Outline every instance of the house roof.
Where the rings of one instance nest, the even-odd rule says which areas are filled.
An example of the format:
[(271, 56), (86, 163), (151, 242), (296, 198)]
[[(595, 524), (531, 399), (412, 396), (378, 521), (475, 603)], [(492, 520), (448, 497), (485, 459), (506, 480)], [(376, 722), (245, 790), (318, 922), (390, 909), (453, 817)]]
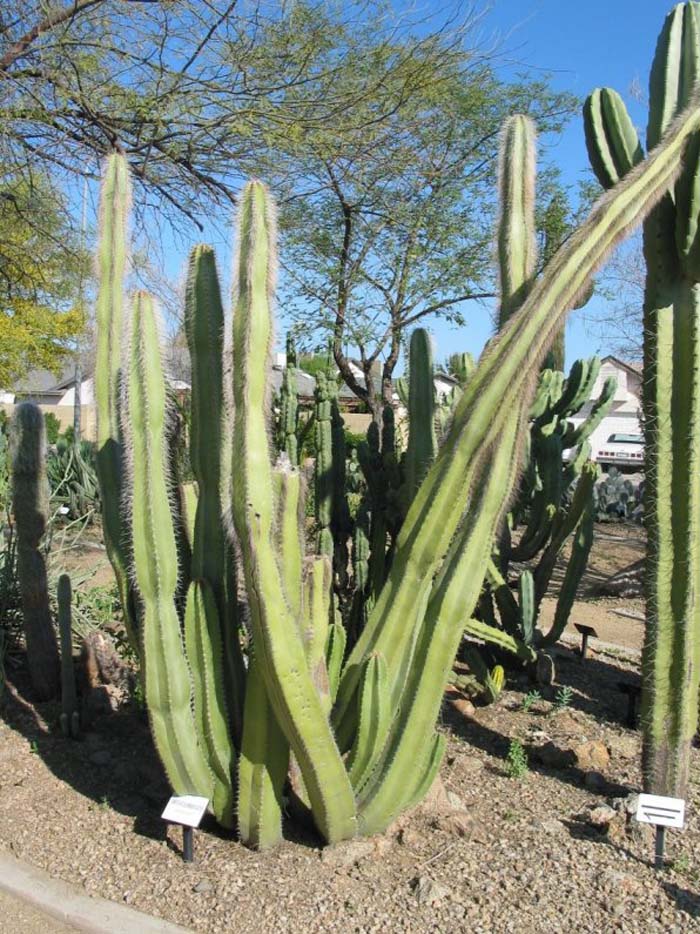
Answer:
[(643, 363), (640, 361), (624, 361), (613, 355), (608, 355), (603, 358), (602, 362), (611, 362), (620, 367), (638, 376), (642, 374), (643, 368)]
[(37, 369), (31, 371), (13, 387), (15, 395), (49, 394), (61, 395), (63, 391), (62, 385), (64, 381), (74, 379), (74, 363), (66, 366), (65, 365), (57, 383), (56, 373), (45, 369)]

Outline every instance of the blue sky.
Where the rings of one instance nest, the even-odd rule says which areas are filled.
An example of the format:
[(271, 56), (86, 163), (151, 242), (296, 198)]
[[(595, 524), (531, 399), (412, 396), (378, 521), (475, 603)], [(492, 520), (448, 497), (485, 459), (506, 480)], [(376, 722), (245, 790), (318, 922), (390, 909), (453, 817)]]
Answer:
[[(673, 5), (663, 0), (589, 0), (585, 3), (538, 0), (529, 3), (512, 0), (494, 0), (483, 22), (484, 37), (496, 34), (502, 41), (503, 77), (526, 68), (532, 72), (540, 70), (551, 75), (553, 88), (570, 92), (583, 99), (596, 86), (614, 87), (623, 97), (633, 120), (642, 132), (646, 122), (646, 102), (636, 100), (632, 89), (637, 86), (646, 98), (649, 72), (657, 38), (666, 15)], [(477, 354), (490, 334), (491, 325), (487, 311), (482, 306), (467, 309), (467, 327), (456, 329), (439, 322), (430, 324), (436, 340), (438, 359), (459, 348)], [(558, 137), (547, 141), (548, 158), (560, 167), (565, 184), (575, 185), (588, 169), (582, 121), (576, 117)], [(608, 349), (596, 329), (585, 321), (606, 303), (595, 296), (583, 312), (571, 312), (567, 329), (567, 361), (569, 365), (577, 357), (603, 352)]]
[[(586, 3), (573, 3), (560, 0), (493, 0), (487, 5), (477, 2), (485, 11), (481, 23), (484, 44), (498, 43), (499, 74), (506, 79), (524, 72), (549, 74), (554, 89), (571, 92), (582, 99), (596, 86), (611, 86), (621, 93), (642, 137), (645, 124), (648, 75), (658, 34), (672, 4), (663, 0), (590, 0)], [(465, 306), (466, 325), (458, 329), (440, 321), (430, 321), (428, 325), (434, 334), (438, 361), (458, 350), (467, 350), (477, 356), (491, 333), (490, 311), (484, 305)], [(576, 116), (560, 135), (541, 141), (547, 158), (561, 169), (564, 183), (574, 186), (587, 174), (588, 164), (581, 118)], [(601, 336), (584, 320), (597, 310), (603, 310), (604, 300), (595, 297), (583, 312), (572, 312), (567, 329), (567, 361), (569, 365), (577, 357), (606, 352), (609, 348)], [(178, 241), (167, 244), (167, 275), (175, 280), (182, 276), (189, 244)], [(204, 236), (216, 247), (225, 280), (231, 254), (230, 236), (223, 238), (221, 231), (207, 230)], [(445, 8), (435, 0), (428, 0), (420, 10), (434, 10), (438, 22)], [(641, 91), (644, 100), (635, 99), (634, 87)], [(396, 0), (396, 8), (402, 8), (404, 0)], [(193, 231), (193, 242), (203, 236)]]

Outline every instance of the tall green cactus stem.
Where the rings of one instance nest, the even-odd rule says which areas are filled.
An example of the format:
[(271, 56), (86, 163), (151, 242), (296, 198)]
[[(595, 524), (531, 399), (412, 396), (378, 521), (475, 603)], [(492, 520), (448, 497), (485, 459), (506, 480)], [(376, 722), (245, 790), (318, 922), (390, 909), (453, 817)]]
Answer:
[(142, 605), (142, 632), (146, 701), (156, 746), (173, 789), (178, 794), (197, 794), (212, 799), (214, 780), (200, 743), (191, 705), (192, 695), (190, 677), (175, 600), (178, 578), (176, 537), (171, 510), (168, 473), (166, 389), (160, 354), (158, 330), (153, 298), (140, 291), (133, 300), (128, 382), (127, 446), (129, 467), (131, 526), (135, 580)]
[(223, 342), (224, 316), (214, 254), (210, 246), (198, 245), (190, 254), (185, 303), (185, 327), (192, 367), (190, 446), (190, 460), (198, 487), (198, 494), (192, 550), (191, 579), (207, 582), (213, 593), (221, 635), (215, 641), (218, 651), (223, 651), (223, 659), (217, 659), (217, 665), (222, 668), (225, 679), (228, 712), (231, 719), (234, 740), (239, 746), (242, 733), (245, 674), (236, 615), (237, 597), (234, 580), (227, 587), (227, 541), (222, 518), (223, 513), (220, 451), (223, 447)]
[(419, 328), (413, 331), (410, 342), (409, 387), (408, 409), (409, 419), (409, 432), (405, 463), (406, 475), (406, 499), (410, 502), (437, 454), (437, 440), (435, 428), (435, 395), (432, 347), (430, 335), (426, 330)]
[(206, 579), (193, 580), (188, 589), (184, 617), (185, 644), (188, 664), (192, 676), (194, 719), (200, 745), (206, 756), (207, 763), (213, 774), (212, 810), (221, 824), (227, 827), (233, 826), (234, 795), (232, 781), (232, 773), (235, 762), (235, 753), (230, 735), (224, 686), (221, 626), (214, 590)]
[(246, 586), (250, 601), (253, 638), (253, 647), (275, 715), (289, 742), (300, 767), (317, 826), (330, 843), (356, 834), (355, 804), (351, 786), (320, 699), (307, 666), (302, 637), (288, 607), (273, 538), (275, 503), (266, 421), (266, 373), (272, 333), (271, 304), (275, 258), (274, 221), (268, 193), (262, 184), (254, 181), (246, 186), (240, 199), (238, 252), (235, 269), (233, 332), (233, 388), (236, 443), (233, 447), (232, 474), (236, 479), (233, 489), (233, 520), (242, 555)]
[[(343, 747), (349, 738), (347, 730), (364, 659), (372, 652), (380, 652), (386, 658), (393, 701), (398, 705), (402, 691), (400, 678), (440, 555), (445, 553), (463, 514), (475, 476), (475, 467), (485, 448), (501, 434), (507, 413), (525, 399), (528, 404), (535, 387), (534, 365), (538, 366), (567, 312), (611, 250), (643, 218), (676, 179), (688, 138), (700, 128), (700, 113), (695, 100), (670, 129), (663, 143), (639, 166), (595, 205), (588, 219), (557, 252), (522, 307), (489, 346), (457, 406), (452, 427), (434, 463), (417, 494), (399, 534), (391, 572), (364, 631), (348, 659), (339, 690), (335, 714)], [(463, 606), (463, 616), (471, 616), (472, 608)], [(508, 496), (511, 488), (505, 486), (500, 494)], [(487, 560), (477, 568), (483, 574)]]
[(61, 574), (58, 580), (57, 589), (58, 618), (61, 646), (61, 699), (62, 711), (60, 715), (60, 722), (62, 733), (67, 737), (78, 738), (80, 730), (80, 720), (77, 699), (74, 667), (73, 664), (72, 647), (71, 580), (67, 574)]
[(30, 678), (34, 692), (40, 700), (48, 700), (58, 696), (60, 688), (60, 671), (58, 647), (50, 609), (46, 565), (40, 546), (47, 527), (49, 503), (49, 489), (46, 471), (46, 447), (44, 417), (38, 406), (27, 402), (16, 406), (12, 419), (10, 437), (12, 496), (12, 507), (17, 533), (17, 571), (22, 604), (22, 614)]
[(501, 300), (498, 318), (499, 331), (522, 304), (532, 287), (537, 268), (537, 249), (535, 217), (536, 133), (533, 121), (525, 115), (516, 115), (507, 119), (502, 130), (499, 166), (499, 183), (501, 210), (498, 227), (498, 254), (500, 274)]
[(238, 829), (240, 838), (246, 845), (259, 849), (270, 849), (282, 840), (283, 790), (289, 766), (289, 746), (270, 705), (258, 661), (253, 653), (250, 659), (246, 689), (244, 726), (238, 772)]
[(316, 553), (333, 558), (333, 539), (331, 529), (333, 498), (333, 472), (331, 400), (331, 394), (326, 374), (321, 371), (316, 376), (314, 424), (315, 460), (314, 474), (315, 496), (315, 508), (317, 528)]
[[(644, 785), (647, 792), (680, 797), (686, 796), (691, 741), (697, 729), (700, 670), (700, 270), (696, 251), (700, 180), (697, 127), (688, 147), (681, 177), (668, 179), (666, 194), (649, 216), (644, 226), (644, 249), (647, 266), (644, 312), (645, 521), (649, 540), (646, 569), (647, 616), (643, 662), (642, 716)], [(657, 46), (650, 76), (647, 147), (654, 147), (670, 131), (677, 113), (690, 102), (697, 109), (693, 93), (700, 69), (700, 3), (678, 3), (666, 18)], [(621, 174), (632, 178), (639, 169), (629, 170), (629, 163), (640, 156), (641, 147), (634, 137), (621, 100), (612, 98), (612, 92), (595, 91), (585, 106), (586, 136), (592, 163), (604, 187)], [(610, 151), (625, 154), (610, 171)], [(605, 100), (615, 100), (614, 115), (602, 108)]]
[(103, 173), (100, 204), (101, 219), (97, 255), (99, 286), (96, 303), (97, 343), (94, 376), (97, 411), (97, 449), (96, 464), (100, 486), (105, 547), (116, 577), (128, 638), (133, 649), (139, 656), (141, 647), (137, 629), (136, 613), (129, 578), (129, 552), (128, 531), (122, 515), (123, 481), (123, 456), (119, 404), (121, 376), (121, 358), (124, 341), (124, 285), (128, 256), (128, 235), (127, 226), (130, 203), (130, 183), (127, 161), (121, 153), (114, 153), (106, 158)]
[(298, 456), (297, 425), (298, 417), (298, 401), (295, 369), (288, 361), (283, 373), (281, 392), (280, 430), (281, 449), (286, 453), (292, 465), (295, 466), (299, 463)]

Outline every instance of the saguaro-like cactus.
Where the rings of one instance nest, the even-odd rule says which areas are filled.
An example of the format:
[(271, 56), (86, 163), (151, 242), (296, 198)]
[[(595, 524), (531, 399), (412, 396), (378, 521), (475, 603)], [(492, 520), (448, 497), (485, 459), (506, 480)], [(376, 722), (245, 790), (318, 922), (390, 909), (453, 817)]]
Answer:
[[(686, 797), (690, 745), (697, 728), (700, 667), (700, 255), (698, 236), (700, 213), (700, 136), (695, 132), (686, 148), (681, 175), (669, 178), (664, 195), (644, 223), (644, 249), (647, 266), (644, 312), (644, 345), (645, 519), (649, 541), (646, 571), (647, 620), (643, 660), (642, 720), (644, 781), (647, 792)], [(688, 2), (676, 5), (668, 15), (658, 41), (650, 77), (647, 146), (653, 156), (677, 114), (690, 102), (700, 69), (700, 3)], [(635, 173), (633, 167), (643, 160), (642, 147), (620, 96), (610, 89), (596, 89), (587, 100), (584, 109), (586, 139), (593, 168), (605, 188)]]
[(12, 506), (17, 532), (17, 567), (22, 604), (23, 621), (29, 671), (33, 689), (42, 701), (57, 697), (60, 689), (60, 672), (57, 640), (50, 610), (46, 567), (40, 544), (46, 530), (49, 504), (49, 491), (46, 473), (46, 446), (43, 414), (37, 405), (27, 402), (17, 406), (12, 419), (10, 440), (11, 451)]

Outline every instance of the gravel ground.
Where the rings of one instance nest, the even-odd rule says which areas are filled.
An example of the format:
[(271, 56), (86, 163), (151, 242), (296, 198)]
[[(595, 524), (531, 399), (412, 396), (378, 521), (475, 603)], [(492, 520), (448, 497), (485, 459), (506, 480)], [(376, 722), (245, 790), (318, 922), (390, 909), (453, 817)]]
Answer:
[[(274, 853), (253, 853), (209, 824), (196, 834), (195, 864), (182, 863), (179, 834), (158, 819), (168, 793), (143, 717), (129, 710), (102, 719), (80, 742), (66, 741), (53, 727), (57, 712), (50, 704), (36, 708), (26, 701), (20, 676), (7, 688), (0, 725), (0, 843), (19, 857), (78, 887), (200, 931), (371, 932), (451, 931), (488, 932), (700, 932), (700, 823), (698, 819), (700, 754), (694, 750), (687, 830), (668, 833), (668, 867), (660, 873), (650, 867), (654, 837), (625, 816), (625, 797), (639, 788), (639, 736), (623, 725), (626, 702), (616, 689), (619, 679), (637, 679), (635, 665), (617, 653), (595, 654), (584, 664), (564, 648), (557, 657), (558, 682), (573, 687), (570, 706), (554, 713), (555, 685), (526, 712), (522, 706), (526, 682), (514, 682), (495, 705), (475, 709), (455, 692), (446, 696), (442, 726), (450, 742), (440, 781), (429, 803), (379, 837), (322, 850), (317, 839), (289, 827), (290, 840)], [(529, 753), (530, 769), (520, 780), (507, 777), (505, 761), (511, 739), (519, 739)], [(576, 749), (576, 763), (564, 761)]]

